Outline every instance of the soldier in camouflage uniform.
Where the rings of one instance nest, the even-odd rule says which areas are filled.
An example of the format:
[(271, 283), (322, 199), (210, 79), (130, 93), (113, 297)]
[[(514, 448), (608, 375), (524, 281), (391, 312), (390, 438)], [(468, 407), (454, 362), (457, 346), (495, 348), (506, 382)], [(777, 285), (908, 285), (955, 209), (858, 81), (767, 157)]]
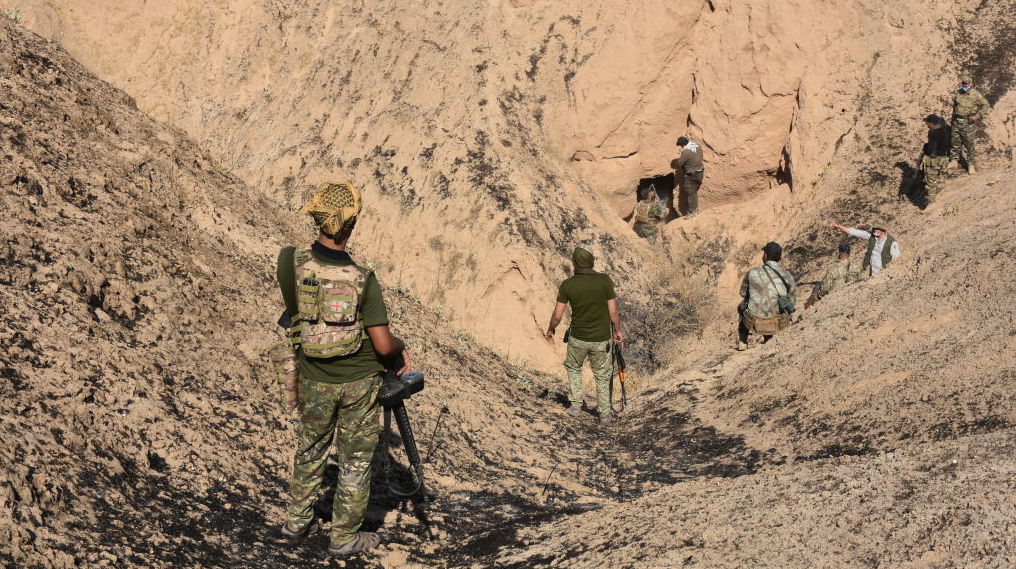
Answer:
[(821, 282), (816, 285), (811, 295), (805, 303), (805, 308), (809, 308), (819, 300), (837, 288), (854, 280), (860, 275), (860, 268), (850, 261), (851, 247), (849, 243), (841, 243), (838, 249), (838, 260), (828, 268)]
[(930, 205), (941, 190), (941, 182), (948, 164), (951, 144), (951, 129), (940, 116), (932, 114), (925, 117), (925, 123), (928, 129), (928, 141), (924, 146), (920, 164), (924, 172), (926, 195), (926, 202)]
[(957, 166), (963, 148), (966, 152), (965, 156), (968, 172), (972, 174), (976, 173), (976, 150), (973, 138), (976, 124), (982, 122), (990, 108), (990, 104), (980, 92), (973, 88), (971, 75), (966, 73), (961, 76), (961, 85), (953, 100), (952, 133), (952, 144), (949, 167), (953, 168)]
[(613, 282), (607, 275), (593, 270), (594, 256), (588, 248), (581, 246), (574, 250), (572, 258), (576, 273), (561, 284), (553, 313), (545, 337), (552, 343), (556, 329), (562, 318), (567, 304), (572, 306), (570, 333), (566, 332), (568, 347), (564, 366), (567, 371), (570, 389), (568, 415), (579, 416), (584, 399), (582, 384), (582, 365), (588, 357), (596, 382), (597, 400), (601, 425), (609, 425), (612, 421), (611, 382), (613, 374), (611, 340), (622, 346), (624, 341)]
[[(313, 517), (313, 506), (322, 483), (328, 451), (334, 440), (337, 451), (338, 476), (332, 512), (329, 550), (336, 555), (348, 555), (378, 546), (381, 538), (375, 533), (358, 531), (363, 521), (370, 492), (370, 464), (378, 439), (378, 407), (376, 399), (385, 367), (380, 358), (393, 358), (401, 354), (405, 364), (399, 373), (410, 372), (410, 361), (403, 341), (390, 333), (386, 307), (374, 273), (356, 265), (345, 250), (361, 207), (360, 192), (348, 182), (322, 184), (302, 211), (311, 215), (319, 229), (317, 240), (307, 249), (284, 248), (279, 255), (277, 275), (286, 305), (286, 314), (299, 324), (293, 329), (301, 329), (300, 347), (295, 354), (300, 375), (299, 390), (300, 432), (283, 535), (290, 538), (305, 537), (319, 528)], [(334, 347), (337, 343), (315, 345), (307, 338), (335, 340), (344, 329), (308, 337), (307, 311), (345, 310), (356, 317), (348, 328), (356, 330), (349, 353), (335, 357), (316, 357), (311, 348)], [(357, 274), (357, 278), (349, 280), (347, 289), (329, 288), (328, 275)], [(308, 277), (303, 264), (314, 266), (316, 272)], [(323, 296), (315, 296), (315, 287), (321, 287)], [(303, 278), (297, 282), (297, 270)]]
[(752, 333), (763, 335), (763, 343), (768, 341), (772, 336), (790, 325), (790, 315), (781, 311), (778, 298), (782, 296), (792, 300), (795, 295), (795, 282), (791, 274), (777, 263), (782, 259), (782, 246), (772, 241), (763, 247), (763, 264), (750, 270), (745, 276), (740, 287), (740, 295), (743, 300), (738, 306), (739, 320), (737, 350), (747, 350), (748, 335)]
[(633, 211), (631, 220), (632, 226), (637, 235), (645, 239), (651, 244), (655, 244), (657, 238), (659, 225), (664, 216), (665, 208), (659, 201), (654, 187), (650, 186), (644, 199), (638, 201)]

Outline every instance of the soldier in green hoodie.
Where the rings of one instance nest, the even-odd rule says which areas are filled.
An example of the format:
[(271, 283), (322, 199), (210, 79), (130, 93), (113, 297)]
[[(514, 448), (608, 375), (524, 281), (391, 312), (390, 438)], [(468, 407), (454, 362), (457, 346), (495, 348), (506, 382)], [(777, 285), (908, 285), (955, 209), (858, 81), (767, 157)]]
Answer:
[(552, 342), (558, 325), (562, 319), (566, 306), (570, 304), (572, 309), (570, 331), (566, 358), (564, 365), (568, 373), (570, 387), (568, 415), (579, 416), (583, 401), (583, 394), (581, 372), (584, 361), (588, 358), (596, 381), (599, 416), (601, 424), (610, 425), (614, 415), (611, 401), (612, 359), (611, 340), (622, 346), (624, 341), (613, 282), (608, 275), (594, 271), (594, 256), (587, 246), (578, 246), (573, 253), (574, 275), (563, 282), (559, 289), (557, 300), (546, 334), (546, 339)]

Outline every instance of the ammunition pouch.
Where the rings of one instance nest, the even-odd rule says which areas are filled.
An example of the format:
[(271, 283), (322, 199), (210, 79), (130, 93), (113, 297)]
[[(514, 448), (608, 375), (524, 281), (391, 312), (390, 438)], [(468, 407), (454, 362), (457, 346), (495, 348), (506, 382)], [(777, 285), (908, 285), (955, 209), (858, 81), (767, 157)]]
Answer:
[(790, 326), (791, 320), (789, 314), (781, 314), (776, 316), (764, 318), (752, 315), (750, 311), (744, 310), (742, 314), (742, 318), (746, 326), (751, 333), (759, 335), (773, 335), (784, 330)]
[(269, 350), (269, 354), (277, 381), (283, 388), (284, 401), (287, 409), (293, 409), (297, 407), (299, 399), (299, 370), (297, 350), (291, 339), (287, 339), (275, 345)]

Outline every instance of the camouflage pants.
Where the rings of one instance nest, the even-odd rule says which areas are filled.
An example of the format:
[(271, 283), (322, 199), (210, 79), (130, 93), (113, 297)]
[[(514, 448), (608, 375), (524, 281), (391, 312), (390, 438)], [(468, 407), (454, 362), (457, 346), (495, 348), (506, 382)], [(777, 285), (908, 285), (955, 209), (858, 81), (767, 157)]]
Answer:
[(634, 230), (637, 235), (647, 240), (650, 244), (655, 244), (658, 233), (658, 228), (656, 223), (650, 222), (636, 222), (633, 227)]
[(296, 455), (288, 511), (288, 521), (291, 527), (302, 527), (313, 521), (313, 506), (325, 472), (327, 455), (334, 437), (338, 437), (338, 476), (333, 503), (330, 540), (333, 546), (341, 546), (351, 541), (362, 524), (370, 494), (370, 465), (378, 440), (378, 423), (379, 409), (376, 399), (382, 376), (372, 375), (349, 383), (334, 384), (301, 379), (301, 403), (299, 444)]
[(965, 157), (967, 164), (976, 165), (976, 151), (973, 138), (975, 130), (975, 125), (965, 120), (957, 120), (952, 121), (952, 130), (950, 160), (959, 160), (961, 154), (961, 150), (965, 149)]
[(925, 157), (922, 167), (924, 171), (925, 186), (927, 195), (927, 203), (932, 203), (940, 191), (943, 178), (949, 162), (949, 157), (944, 156), (942, 157)]
[(582, 381), (582, 368), (584, 361), (588, 358), (595, 378), (597, 395), (598, 409), (601, 417), (613, 414), (611, 403), (611, 384), (613, 373), (613, 363), (609, 340), (600, 342), (590, 342), (571, 338), (568, 343), (566, 358), (564, 364), (568, 374), (570, 389), (569, 399), (572, 405), (581, 405), (584, 401)]

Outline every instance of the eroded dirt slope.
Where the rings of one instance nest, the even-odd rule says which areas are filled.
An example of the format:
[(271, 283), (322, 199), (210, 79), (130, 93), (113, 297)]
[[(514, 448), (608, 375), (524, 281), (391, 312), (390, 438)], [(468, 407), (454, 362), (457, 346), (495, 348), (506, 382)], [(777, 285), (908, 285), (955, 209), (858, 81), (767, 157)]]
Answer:
[[(451, 320), (503, 354), (520, 354), (548, 370), (559, 358), (538, 339), (557, 282), (567, 273), (561, 262), (576, 239), (591, 238), (603, 245), (607, 267), (621, 279), (622, 296), (642, 302), (658, 271), (676, 266), (685, 296), (729, 295), (744, 266), (744, 253), (772, 240), (799, 236), (798, 217), (858, 190), (895, 191), (900, 160), (912, 161), (924, 135), (920, 121), (929, 111), (947, 114), (947, 99), (961, 65), (972, 69), (997, 110), (987, 124), (985, 147), (1006, 153), (1013, 146), (1016, 107), (1010, 94), (1012, 55), (1003, 48), (1009, 24), (1004, 0), (943, 2), (713, 0), (678, 4), (654, 2), (398, 2), (390, 0), (344, 3), (313, 1), (294, 6), (272, 1), (66, 2), (36, 0), (20, 3), (25, 24), (60, 43), (91, 68), (138, 98), (143, 108), (191, 133), (227, 169), (266, 193), (297, 203), (300, 185), (342, 172), (384, 194), (367, 209), (373, 230), (367, 252), (424, 301), (444, 306)], [(639, 179), (668, 173), (676, 137), (684, 133), (704, 144), (709, 174), (701, 198), (711, 217), (669, 224), (670, 245), (655, 255), (617, 221), (629, 211)]]

